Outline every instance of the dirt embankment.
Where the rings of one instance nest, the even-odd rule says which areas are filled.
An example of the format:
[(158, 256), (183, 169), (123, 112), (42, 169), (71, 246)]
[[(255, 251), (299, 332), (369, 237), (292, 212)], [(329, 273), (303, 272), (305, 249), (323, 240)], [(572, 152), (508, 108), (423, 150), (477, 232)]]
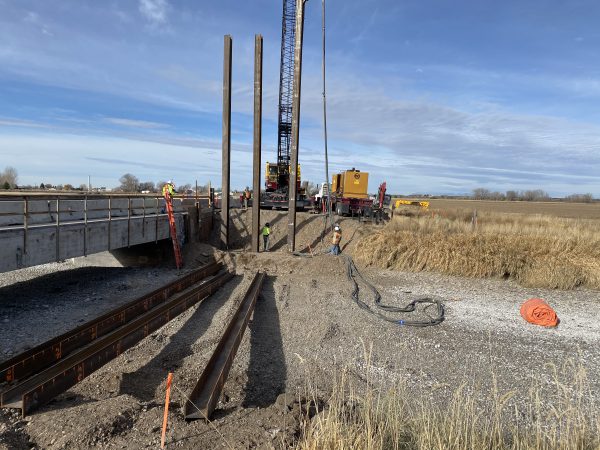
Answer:
[[(110, 448), (142, 448), (158, 446), (167, 372), (175, 373), (168, 438), (169, 446), (180, 448), (276, 448), (292, 446), (301, 434), (305, 414), (324, 404), (336, 378), (344, 369), (356, 387), (365, 386), (367, 371), (371, 383), (384, 389), (400, 382), (408, 384), (412, 396), (443, 403), (463, 384), (467, 393), (477, 393), (484, 408), (494, 385), (500, 393), (514, 391), (509, 408), (527, 408), (531, 384), (540, 385), (543, 403), (549, 407), (558, 404), (555, 380), (547, 364), (556, 366), (568, 390), (569, 361), (586, 370), (591, 399), (600, 397), (600, 331), (594, 319), (600, 314), (597, 292), (584, 290), (564, 291), (523, 288), (510, 281), (469, 279), (425, 273), (394, 272), (372, 268), (360, 270), (380, 289), (385, 303), (402, 305), (415, 296), (427, 295), (442, 299), (446, 306), (446, 320), (439, 326), (421, 329), (407, 328), (384, 322), (360, 308), (352, 301), (344, 259), (324, 254), (303, 258), (291, 255), (285, 250), (286, 213), (266, 211), (260, 217), (273, 225), (272, 252), (255, 254), (240, 251), (249, 244), (250, 212), (231, 211), (234, 230), (233, 251), (226, 253), (208, 248), (188, 250), (188, 264), (210, 252), (223, 259), (238, 275), (211, 298), (181, 315), (24, 421), (4, 411), (0, 419), (1, 442), (8, 448), (27, 448), (30, 442), (40, 448), (73, 449), (100, 446)], [(184, 422), (181, 408), (200, 374), (256, 270), (266, 271), (268, 278), (234, 362), (213, 422)], [(526, 324), (517, 313), (520, 302), (534, 295), (548, 299), (563, 322), (557, 329), (545, 329)], [(62, 283), (61, 306), (48, 297), (44, 314), (52, 315), (78, 303), (82, 290), (106, 284), (106, 280), (78, 279), (79, 284), (68, 285), (74, 274), (66, 271), (57, 273), (53, 283)], [(329, 244), (320, 244), (324, 218), (299, 213), (297, 249), (306, 253), (323, 251)], [(342, 249), (351, 254), (357, 240), (378, 230), (376, 226), (346, 219), (340, 222), (345, 234)], [(139, 296), (152, 288), (133, 278), (125, 292)], [(3, 345), (15, 348), (30, 337), (3, 337)], [(19, 301), (24, 304), (41, 296), (34, 289), (24, 292)], [(109, 285), (103, 295), (118, 298), (123, 294), (116, 285)], [(87, 310), (74, 308), (70, 318), (76, 323)], [(61, 328), (52, 323), (44, 327), (44, 335)], [(36, 310), (28, 310), (19, 320), (36, 317)], [(361, 285), (360, 295), (368, 302), (369, 291)], [(0, 288), (3, 303), (6, 291), (13, 288), (9, 285)], [(0, 318), (7, 308), (0, 304)], [(423, 318), (423, 310), (412, 314)]]

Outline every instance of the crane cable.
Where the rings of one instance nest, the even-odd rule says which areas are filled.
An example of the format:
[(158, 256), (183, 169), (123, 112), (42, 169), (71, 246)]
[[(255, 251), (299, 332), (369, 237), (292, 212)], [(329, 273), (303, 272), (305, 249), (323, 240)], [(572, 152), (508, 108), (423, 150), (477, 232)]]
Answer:
[(326, 213), (323, 232), (321, 238), (321, 242), (323, 245), (323, 238), (327, 231), (328, 220), (330, 226), (333, 226), (333, 221), (331, 203), (331, 195), (329, 181), (328, 152), (327, 120), (326, 97), (326, 44), (325, 11), (325, 0), (322, 0), (322, 86), (323, 108), (323, 127), (325, 167), (325, 186), (327, 186), (327, 198)]

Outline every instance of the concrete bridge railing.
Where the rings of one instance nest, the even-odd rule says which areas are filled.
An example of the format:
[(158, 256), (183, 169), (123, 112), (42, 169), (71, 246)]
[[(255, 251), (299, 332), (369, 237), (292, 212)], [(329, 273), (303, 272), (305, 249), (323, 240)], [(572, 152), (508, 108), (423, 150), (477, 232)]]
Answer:
[[(151, 195), (48, 194), (42, 193), (22, 194), (13, 193), (0, 195), (0, 272), (81, 256), (170, 238), (168, 219), (164, 207), (164, 200), (161, 196)], [(184, 234), (184, 217), (187, 213), (180, 198), (175, 198), (174, 206), (178, 234)]]

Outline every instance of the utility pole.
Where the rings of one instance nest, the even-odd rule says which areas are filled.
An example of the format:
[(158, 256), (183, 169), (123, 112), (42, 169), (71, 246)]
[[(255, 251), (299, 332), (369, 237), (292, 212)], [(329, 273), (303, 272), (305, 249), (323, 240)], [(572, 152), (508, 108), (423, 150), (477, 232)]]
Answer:
[(287, 240), (289, 252), (295, 252), (296, 215), (297, 175), (299, 144), (300, 107), (301, 87), (302, 52), (304, 17), (304, 8), (306, 0), (299, 0), (297, 4), (296, 15), (296, 37), (294, 55), (294, 79), (292, 113), (291, 153), (289, 182), (288, 193), (289, 197), (288, 216), (288, 235)]

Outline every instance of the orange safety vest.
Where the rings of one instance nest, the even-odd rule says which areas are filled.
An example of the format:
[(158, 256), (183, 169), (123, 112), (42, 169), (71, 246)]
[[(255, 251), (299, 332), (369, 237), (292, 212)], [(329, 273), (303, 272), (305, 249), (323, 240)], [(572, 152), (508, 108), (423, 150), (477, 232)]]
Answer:
[(340, 241), (341, 241), (342, 235), (341, 231), (335, 231), (333, 236), (332, 243), (335, 245), (339, 245)]

